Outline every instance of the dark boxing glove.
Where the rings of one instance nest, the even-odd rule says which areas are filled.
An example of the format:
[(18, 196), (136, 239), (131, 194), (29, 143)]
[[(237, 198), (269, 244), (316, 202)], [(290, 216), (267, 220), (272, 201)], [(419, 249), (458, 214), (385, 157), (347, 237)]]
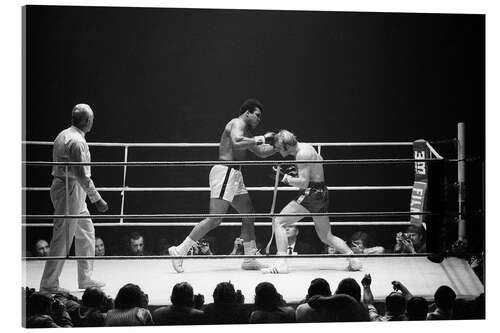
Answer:
[(254, 139), (256, 143), (256, 145), (267, 144), (272, 145), (274, 148), (274, 141), (275, 133), (271, 132), (267, 132), (267, 133), (261, 136), (258, 136), (254, 137)]
[[(293, 177), (298, 177), (298, 173), (297, 169), (295, 165), (282, 165), (279, 170), (279, 177), (281, 182), (288, 185), (288, 178), (290, 177), (295, 178)], [(273, 170), (275, 173), (279, 169), (275, 166), (273, 166)], [(270, 177), (274, 180), (275, 175), (271, 173)]]
[(275, 135), (277, 135), (273, 132), (267, 132), (265, 135), (264, 133), (265, 143), (270, 145), (274, 147)]

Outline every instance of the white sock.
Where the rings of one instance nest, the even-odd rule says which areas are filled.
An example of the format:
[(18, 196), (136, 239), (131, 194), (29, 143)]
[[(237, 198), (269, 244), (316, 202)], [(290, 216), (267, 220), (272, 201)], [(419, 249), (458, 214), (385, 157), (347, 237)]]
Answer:
[(177, 249), (180, 255), (186, 255), (191, 248), (197, 242), (193, 240), (188, 236), (178, 247), (177, 245)]
[(248, 255), (252, 255), (256, 253), (257, 251), (256, 243), (255, 240), (252, 240), (248, 242), (243, 242), (244, 252), (244, 254)]

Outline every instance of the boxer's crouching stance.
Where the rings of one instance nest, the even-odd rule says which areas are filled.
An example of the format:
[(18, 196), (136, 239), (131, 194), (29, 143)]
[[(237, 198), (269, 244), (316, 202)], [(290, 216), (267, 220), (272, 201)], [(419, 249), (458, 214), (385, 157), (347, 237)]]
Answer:
[[(282, 182), (288, 185), (298, 187), (300, 190), (297, 198), (286, 205), (281, 212), (281, 214), (307, 213), (326, 213), (328, 208), (329, 200), (328, 190), (324, 182), (324, 173), (322, 163), (297, 163), (297, 175), (283, 174)], [(286, 130), (281, 130), (275, 137), (274, 145), (283, 157), (290, 155), (294, 156), (296, 160), (323, 160), (320, 156), (310, 144), (298, 142), (294, 134)], [(334, 248), (339, 252), (345, 254), (353, 254), (353, 252), (341, 238), (332, 235), (328, 216), (314, 216), (313, 218), (315, 227), (317, 234), (322, 242)], [(300, 216), (290, 216), (282, 217), (278, 216), (274, 221), (274, 230), (278, 255), (285, 255), (288, 245), (285, 227), (293, 224), (304, 218)], [(286, 259), (280, 259), (273, 267), (260, 269), (264, 273), (288, 273), (289, 269)], [(362, 266), (359, 260), (355, 258), (349, 258), (348, 270), (360, 270)]]
[[(219, 148), (219, 159), (225, 161), (237, 161), (246, 160), (246, 151), (249, 150), (256, 155), (265, 158), (277, 152), (270, 143), (274, 143), (274, 133), (268, 133), (263, 136), (252, 136), (250, 130), (255, 128), (260, 123), (263, 107), (257, 100), (249, 99), (243, 103), (240, 109), (240, 115), (227, 123), (222, 133)], [(225, 214), (231, 205), (239, 214), (254, 213), (254, 209), (244, 183), (240, 166), (230, 165), (214, 165), (210, 171), (209, 182), (211, 191), (210, 200), (210, 214)], [(203, 220), (193, 228), (191, 232), (180, 245), (169, 247), (170, 256), (184, 256), (195, 243), (222, 222), (222, 218), (214, 218), (210, 217)], [(244, 254), (253, 255), (257, 253), (255, 238), (254, 217), (243, 218), (241, 233), (243, 240)], [(254, 258), (248, 258), (243, 261), (241, 268), (248, 270), (259, 270), (265, 266), (261, 264)], [(182, 259), (173, 259), (172, 264), (177, 273), (183, 273)]]

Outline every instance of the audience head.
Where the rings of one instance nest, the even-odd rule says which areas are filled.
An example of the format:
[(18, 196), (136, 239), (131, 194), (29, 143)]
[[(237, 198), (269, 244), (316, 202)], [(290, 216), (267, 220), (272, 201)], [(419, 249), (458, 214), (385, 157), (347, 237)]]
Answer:
[(43, 239), (39, 239), (35, 242), (34, 249), (35, 255), (38, 257), (42, 257), (49, 256), (49, 252), (50, 250), (49, 245), (47, 241)]
[(472, 318), (475, 319), (485, 319), (485, 294), (481, 293), (474, 301), (472, 304)]
[(192, 286), (187, 282), (181, 282), (174, 285), (172, 290), (171, 297), (171, 301), (173, 305), (178, 306), (185, 306), (189, 307), (193, 306), (194, 299), (194, 295)]
[(312, 280), (307, 292), (306, 300), (315, 295), (327, 296), (331, 296), (331, 291), (329, 283), (324, 279), (322, 278), (317, 278), (313, 280)]
[(426, 232), (424, 228), (425, 227), (412, 225), (406, 229), (406, 233), (410, 235), (409, 236), (414, 246), (420, 246), (424, 244), (426, 240), (426, 236), (425, 238)]
[(114, 305), (115, 309), (123, 310), (132, 308), (137, 307), (147, 307), (148, 301), (148, 297), (141, 289), (137, 284), (128, 283), (119, 290), (115, 299)]
[(456, 297), (456, 296), (455, 292), (449, 287), (444, 285), (439, 287), (436, 291), (434, 295), (434, 300), (437, 307), (441, 309), (447, 310), (451, 310), (455, 301)]
[(95, 256), (105, 256), (105, 246), (103, 241), (102, 238), (98, 237), (95, 237)]
[(255, 288), (255, 295), (254, 304), (256, 309), (261, 310), (268, 311), (272, 311), (278, 308), (281, 304), (281, 295), (277, 291), (273, 284), (268, 282), (260, 282)]
[(294, 241), (296, 240), (299, 233), (299, 231), (296, 225), (290, 225), (285, 227), (286, 234), (289, 241)]
[(168, 250), (168, 249), (170, 246), (169, 241), (165, 238), (160, 238), (157, 244), (157, 247), (156, 252), (161, 255), (169, 255)]
[(336, 322), (359, 321), (367, 321), (369, 320), (367, 311), (362, 304), (351, 296), (346, 294), (337, 294), (333, 296), (323, 296), (315, 295), (307, 302), (311, 307), (317, 311), (320, 321), (325, 322)]
[(359, 247), (363, 248), (368, 247), (369, 237), (367, 233), (366, 232), (358, 231), (351, 236), (350, 241), (350, 242)]
[(361, 299), (361, 290), (360, 286), (357, 282), (357, 281), (352, 278), (346, 278), (342, 280), (341, 280), (339, 284), (335, 293), (336, 295), (339, 294), (344, 294), (352, 296), (355, 299), (359, 302)]
[(400, 315), (404, 313), (406, 309), (406, 302), (405, 298), (401, 293), (397, 292), (392, 292), (387, 296), (385, 300), (386, 306), (386, 312), (391, 314), (392, 315)]
[(89, 287), (85, 289), (85, 290), (82, 297), (82, 305), (89, 307), (96, 308), (100, 308), (106, 305), (107, 301), (107, 297), (105, 293), (100, 289), (96, 287)]
[(217, 304), (232, 304), (236, 302), (236, 293), (233, 284), (230, 282), (222, 282), (218, 284), (214, 290), (213, 295), (214, 303)]
[(54, 298), (52, 297), (50, 293), (44, 292), (34, 292), (28, 299), (28, 315), (37, 315), (50, 314), (51, 310), (52, 303), (54, 302)]
[(407, 303), (407, 311), (408, 319), (411, 320), (426, 320), (427, 315), (428, 311), (428, 303), (426, 299), (422, 297), (412, 297)]
[(132, 255), (137, 255), (139, 256), (144, 254), (144, 238), (141, 234), (137, 232), (132, 232), (134, 233), (130, 234), (128, 242), (128, 246), (129, 250)]

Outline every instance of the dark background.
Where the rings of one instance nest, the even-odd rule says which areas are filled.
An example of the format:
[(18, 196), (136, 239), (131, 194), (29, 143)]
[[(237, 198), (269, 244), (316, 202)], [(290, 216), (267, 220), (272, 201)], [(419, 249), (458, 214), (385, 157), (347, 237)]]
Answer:
[[(264, 105), (264, 116), (257, 133), (284, 128), (294, 131), (302, 142), (350, 142), (438, 140), (456, 137), (457, 122), (465, 122), (467, 132), (467, 156), (481, 159), (467, 164), (467, 207), (470, 212), (483, 208), (483, 164), (485, 156), (485, 15), (231, 10), (26, 6), (25, 10), (26, 100), (23, 140), (52, 141), (58, 133), (69, 125), (72, 105), (82, 102), (90, 104), (96, 114), (94, 128), (87, 136), (88, 142), (218, 142), (223, 127), (237, 112), (243, 100), (249, 97), (258, 98)], [(178, 213), (208, 213), (208, 192), (167, 192), (141, 193), (129, 192), (126, 196), (125, 214)], [(413, 165), (325, 166), (327, 184), (331, 186), (364, 185), (412, 185)], [(409, 211), (409, 191), (331, 191), (330, 211)], [(160, 168), (128, 168), (126, 185), (139, 187), (186, 186), (208, 186), (208, 167)], [(186, 236), (190, 228), (122, 228), (96, 227), (96, 233), (102, 236), (111, 251), (119, 251), (124, 233), (136, 230), (145, 233), (148, 250), (153, 253), (159, 236), (176, 243)], [(216, 148), (173, 149), (157, 148), (139, 149), (129, 150), (129, 161), (182, 160), (216, 160)], [(323, 148), (322, 155), (328, 159), (353, 158), (411, 158), (411, 147), (376, 148)], [(391, 248), (395, 232), (402, 228), (376, 227), (335, 227), (333, 232), (345, 238), (358, 229), (367, 230), (375, 243)], [(98, 187), (122, 186), (122, 169), (117, 167), (93, 167), (93, 178)], [(26, 197), (26, 212), (30, 214), (52, 214), (49, 192), (29, 192)], [(212, 230), (218, 253), (228, 253), (240, 227)], [(27, 167), (25, 186), (50, 186), (51, 179), (49, 167)], [(473, 248), (483, 249), (484, 217), (468, 218), (468, 238)], [(246, 186), (273, 186), (265, 175), (269, 167), (245, 167)], [(92, 147), (92, 161), (123, 161), (123, 149)], [(51, 147), (29, 146), (25, 151), (27, 160), (51, 160)], [(257, 212), (269, 212), (272, 192), (253, 192), (252, 198)], [(27, 228), (28, 247), (36, 237), (50, 238), (51, 228)], [(119, 192), (102, 192), (114, 215), (120, 212)], [(301, 227), (303, 239), (321, 247), (312, 227)], [(456, 149), (451, 144), (435, 146), (445, 157), (456, 158)], [(294, 195), (288, 192), (278, 194), (277, 209), (281, 209)], [(271, 228), (257, 227), (259, 242), (267, 241)], [(456, 168), (453, 164), (449, 169), (451, 182), (456, 178)]]

